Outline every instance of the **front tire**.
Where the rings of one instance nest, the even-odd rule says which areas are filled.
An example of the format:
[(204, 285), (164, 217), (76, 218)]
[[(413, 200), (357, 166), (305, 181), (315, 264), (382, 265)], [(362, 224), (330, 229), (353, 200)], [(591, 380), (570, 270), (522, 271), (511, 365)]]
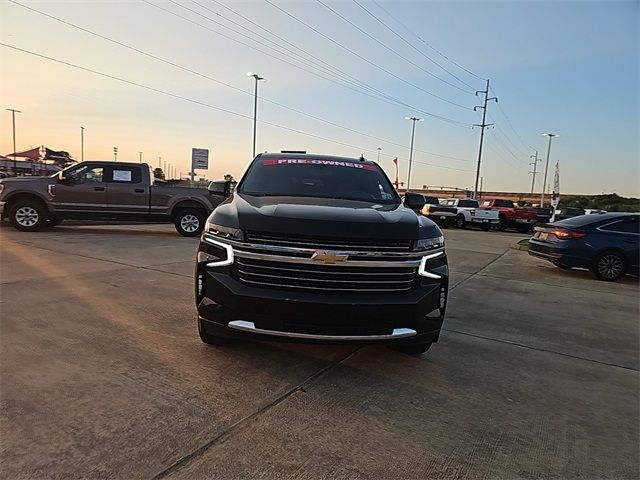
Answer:
[(509, 224), (509, 222), (506, 216), (504, 215), (500, 215), (499, 220), (498, 230), (501, 231), (505, 231), (507, 228)]
[(432, 342), (427, 343), (406, 345), (401, 345), (390, 347), (393, 349), (406, 354), (411, 355), (419, 355), (428, 351), (432, 344)]
[(15, 228), (20, 231), (33, 232), (42, 229), (46, 223), (47, 215), (45, 207), (37, 201), (28, 200), (18, 202), (12, 206), (9, 215), (10, 221)]
[(466, 223), (465, 219), (463, 215), (459, 215), (456, 217), (455, 224), (455, 225), (457, 228), (464, 229), (466, 228)]
[(176, 229), (182, 236), (189, 237), (194, 237), (199, 235), (204, 228), (205, 218), (204, 214), (202, 211), (195, 209), (181, 209), (175, 217), (174, 224)]
[(596, 257), (591, 270), (598, 279), (605, 281), (616, 281), (622, 277), (625, 273), (626, 267), (626, 261), (624, 257), (621, 253), (613, 251), (608, 251), (602, 253)]

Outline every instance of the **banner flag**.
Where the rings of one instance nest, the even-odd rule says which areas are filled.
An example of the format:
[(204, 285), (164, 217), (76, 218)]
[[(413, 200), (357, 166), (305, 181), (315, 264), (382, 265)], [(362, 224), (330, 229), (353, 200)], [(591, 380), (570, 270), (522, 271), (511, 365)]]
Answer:
[(559, 204), (560, 200), (560, 178), (559, 161), (557, 161), (555, 169), (554, 182), (552, 197), (551, 204), (553, 208), (553, 212), (551, 220), (552, 222), (555, 221), (555, 212)]

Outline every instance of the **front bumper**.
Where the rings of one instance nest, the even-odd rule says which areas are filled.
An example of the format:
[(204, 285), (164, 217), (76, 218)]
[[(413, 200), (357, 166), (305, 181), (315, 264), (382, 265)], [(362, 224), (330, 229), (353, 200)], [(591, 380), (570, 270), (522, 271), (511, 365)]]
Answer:
[[(304, 291), (244, 283), (237, 275), (238, 262), (228, 265), (208, 267), (206, 261), (197, 262), (196, 271), (196, 301), (200, 326), (206, 333), (228, 337), (291, 342), (343, 344), (360, 344), (381, 343), (393, 345), (425, 343), (437, 341), (444, 317), (448, 292), (448, 270), (445, 255), (441, 255), (431, 272), (435, 278), (416, 276), (414, 286), (410, 290), (397, 293)], [(201, 252), (209, 251), (206, 244), (201, 243)]]

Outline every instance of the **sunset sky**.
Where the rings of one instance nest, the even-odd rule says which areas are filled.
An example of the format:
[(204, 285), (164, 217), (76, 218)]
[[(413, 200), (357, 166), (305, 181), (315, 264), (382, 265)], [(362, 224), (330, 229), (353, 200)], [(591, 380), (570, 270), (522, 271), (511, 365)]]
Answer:
[[(530, 191), (529, 161), (536, 148), (544, 159), (548, 131), (561, 135), (553, 142), (548, 184), (552, 183), (553, 164), (560, 159), (562, 192), (639, 195), (638, 82), (638, 2), (498, 2), (304, 1), (141, 0), (100, 2), (3, 0), (0, 6), (0, 92), (2, 100), (0, 154), (12, 152), (11, 114), (6, 108), (22, 110), (17, 116), (17, 150), (42, 145), (80, 157), (80, 126), (85, 127), (85, 159), (113, 159), (112, 147), (118, 146), (118, 160), (138, 161), (139, 152), (156, 167), (160, 156), (186, 175), (192, 146), (211, 149), (211, 169), (198, 172), (212, 180), (230, 172), (239, 179), (252, 155), (253, 80), (245, 72), (254, 71), (267, 79), (260, 83), (258, 151), (303, 150), (318, 153), (376, 158), (380, 146), (380, 164), (393, 178), (392, 158), (399, 157), (401, 179), (406, 181), (411, 125), (404, 117), (415, 116), (426, 119), (417, 125), (412, 185), (473, 187), (478, 146), (480, 114), (472, 110), (480, 101), (471, 90), (481, 90), (487, 77), (500, 103), (490, 103), (488, 121), (497, 125), (487, 131), (482, 170), (485, 190)], [(11, 48), (7, 45), (118, 78), (110, 78)], [(539, 175), (535, 190), (540, 191), (542, 179)], [(47, 17), (25, 6), (60, 19)], [(73, 25), (108, 38), (101, 38)]]

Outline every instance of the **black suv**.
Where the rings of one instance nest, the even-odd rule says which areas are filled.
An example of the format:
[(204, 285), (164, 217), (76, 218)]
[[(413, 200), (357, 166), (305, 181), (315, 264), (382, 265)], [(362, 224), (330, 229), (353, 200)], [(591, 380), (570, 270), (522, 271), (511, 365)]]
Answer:
[(265, 154), (256, 156), (233, 193), (224, 182), (213, 182), (210, 189), (229, 196), (209, 217), (199, 245), (195, 277), (199, 335), (203, 342), (216, 345), (228, 337), (327, 343), (385, 343), (410, 353), (423, 353), (437, 340), (444, 318), (448, 289), (448, 268), (443, 235), (437, 225), (404, 206), (388, 178), (376, 163), (362, 159), (303, 154)]

